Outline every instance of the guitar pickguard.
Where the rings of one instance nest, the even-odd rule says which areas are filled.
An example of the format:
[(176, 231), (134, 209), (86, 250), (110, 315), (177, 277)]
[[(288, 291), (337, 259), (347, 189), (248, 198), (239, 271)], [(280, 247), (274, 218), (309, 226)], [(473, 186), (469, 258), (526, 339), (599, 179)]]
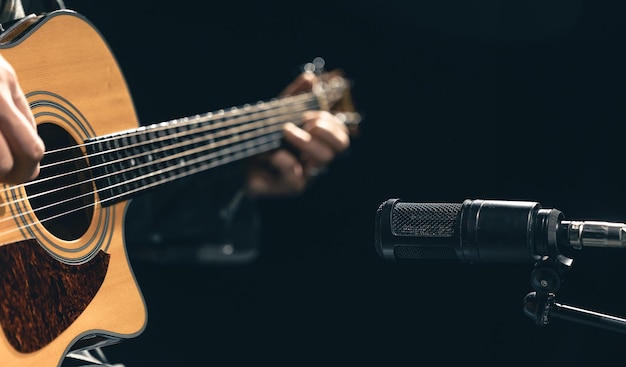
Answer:
[(34, 240), (25, 240), (0, 247), (0, 323), (7, 339), (15, 350), (24, 353), (34, 352), (44, 347), (70, 326), (86, 308), (102, 285), (109, 265), (109, 255), (101, 251), (89, 262), (78, 265), (68, 265), (54, 259)]

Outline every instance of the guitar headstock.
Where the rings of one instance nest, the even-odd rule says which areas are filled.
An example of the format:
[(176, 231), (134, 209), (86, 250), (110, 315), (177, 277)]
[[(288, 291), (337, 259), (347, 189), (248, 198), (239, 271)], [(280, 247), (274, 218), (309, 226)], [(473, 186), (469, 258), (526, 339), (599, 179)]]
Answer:
[(350, 92), (350, 82), (346, 79), (342, 70), (324, 71), (324, 65), (325, 63), (323, 59), (318, 57), (309, 63), (305, 64), (304, 69), (305, 72), (315, 73), (317, 77), (316, 82), (313, 86), (313, 90), (323, 108), (335, 114), (348, 128), (352, 135), (357, 135), (362, 116), (355, 109)]

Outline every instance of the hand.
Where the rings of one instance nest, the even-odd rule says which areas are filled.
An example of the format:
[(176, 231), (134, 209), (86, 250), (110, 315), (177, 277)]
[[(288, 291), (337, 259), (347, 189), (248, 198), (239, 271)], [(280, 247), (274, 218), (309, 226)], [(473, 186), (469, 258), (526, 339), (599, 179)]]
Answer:
[(21, 183), (34, 178), (39, 174), (39, 165), (45, 150), (44, 143), (37, 134), (36, 123), (25, 97), (19, 84), (14, 69), (0, 54), (0, 182), (11, 183)]
[[(285, 138), (292, 150), (282, 149), (264, 154), (252, 160), (248, 172), (248, 191), (251, 196), (279, 196), (299, 194), (304, 190), (311, 179), (325, 169), (326, 165), (335, 159), (336, 155), (346, 150), (350, 144), (350, 139), (347, 127), (331, 113), (326, 111), (304, 111), (303, 116), (303, 124), (301, 128), (292, 123), (286, 123), (283, 128)], [(311, 73), (304, 73), (288, 86), (282, 94), (287, 95), (311, 89), (315, 79), (315, 75)]]

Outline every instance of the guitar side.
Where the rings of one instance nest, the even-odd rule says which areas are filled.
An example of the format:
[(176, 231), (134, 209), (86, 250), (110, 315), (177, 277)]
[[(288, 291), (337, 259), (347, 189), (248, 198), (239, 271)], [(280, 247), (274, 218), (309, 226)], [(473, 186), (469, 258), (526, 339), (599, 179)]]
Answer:
[[(66, 222), (61, 219), (47, 220), (40, 218), (45, 211), (33, 204), (40, 193), (33, 195), (27, 185), (3, 186), (0, 192), (0, 346), (0, 359), (2, 367), (51, 367), (60, 365), (67, 351), (100, 343), (135, 337), (142, 332), (148, 320), (144, 301), (131, 269), (123, 240), (123, 225), (127, 201), (108, 206), (101, 205), (92, 183), (83, 183), (77, 187), (79, 194), (91, 189), (85, 200), (90, 207), (72, 214)], [(71, 11), (64, 10), (25, 22), (0, 36), (0, 52), (13, 66), (31, 107), (47, 149), (62, 147), (68, 142), (75, 142), (77, 151), (86, 154), (81, 144), (87, 139), (138, 127), (136, 115), (130, 94), (116, 61), (105, 42), (95, 28), (81, 16)]]

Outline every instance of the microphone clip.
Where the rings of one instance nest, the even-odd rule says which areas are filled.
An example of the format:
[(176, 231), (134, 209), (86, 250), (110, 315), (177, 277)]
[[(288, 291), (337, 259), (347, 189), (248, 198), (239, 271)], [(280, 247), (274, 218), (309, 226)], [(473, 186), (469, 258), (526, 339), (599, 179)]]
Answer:
[(570, 321), (617, 332), (626, 333), (626, 319), (560, 303), (556, 301), (556, 293), (562, 284), (564, 273), (571, 268), (572, 260), (562, 255), (558, 255), (554, 257), (545, 257), (537, 261), (531, 274), (530, 280), (534, 291), (527, 294), (524, 299), (524, 313), (533, 320), (539, 326), (545, 326), (549, 324), (551, 317)]

